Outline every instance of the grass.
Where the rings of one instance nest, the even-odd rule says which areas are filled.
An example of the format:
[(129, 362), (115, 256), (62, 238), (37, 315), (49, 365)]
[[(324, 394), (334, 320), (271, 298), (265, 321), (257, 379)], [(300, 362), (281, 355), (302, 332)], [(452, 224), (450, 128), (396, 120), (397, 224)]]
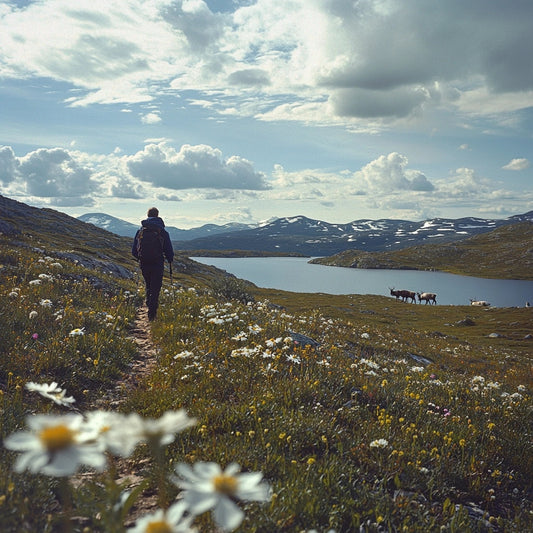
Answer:
[[(244, 503), (245, 517), (239, 532), (355, 531), (458, 531), (529, 531), (533, 529), (533, 478), (531, 360), (533, 312), (526, 308), (500, 309), (406, 304), (381, 296), (300, 294), (258, 288), (177, 257), (173, 285), (166, 277), (158, 319), (152, 325), (152, 338), (157, 347), (157, 365), (127, 395), (119, 410), (157, 419), (170, 410), (184, 409), (198, 422), (165, 448), (158, 465), (169, 473), (177, 462), (214, 461), (224, 466), (236, 460), (244, 471), (261, 471), (273, 491), (267, 504)], [(27, 414), (65, 411), (25, 389), (26, 382), (57, 382), (75, 397), (79, 411), (112, 406), (106, 399), (137, 353), (130, 326), (143, 295), (135, 278), (123, 279), (52, 255), (59, 245), (39, 236), (40, 246), (33, 245), (38, 237), (3, 238), (0, 259), (0, 415), (2, 440), (24, 426)], [(73, 531), (123, 531), (127, 507), (118, 519), (115, 510), (124, 488), (108, 473), (69, 479), (71, 500), (64, 498), (65, 479), (12, 471), (17, 453), (5, 450), (0, 457), (0, 526), (3, 531), (58, 531), (67, 509)], [(134, 496), (143, 499), (164, 490), (160, 500), (165, 506), (181, 493), (165, 476), (152, 476), (154, 463), (148, 447), (139, 446), (130, 460), (137, 475), (142, 473), (148, 486)], [(195, 520), (201, 531), (214, 531), (213, 519), (208, 512)], [(319, 344), (295, 343), (294, 333), (302, 334)]]

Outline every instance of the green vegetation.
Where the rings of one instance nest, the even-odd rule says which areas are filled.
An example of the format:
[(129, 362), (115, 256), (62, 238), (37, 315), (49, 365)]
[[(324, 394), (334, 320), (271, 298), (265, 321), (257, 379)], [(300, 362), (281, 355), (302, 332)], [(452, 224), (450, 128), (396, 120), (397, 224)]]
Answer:
[[(76, 399), (75, 408), (84, 413), (98, 409), (134, 413), (151, 420), (182, 409), (197, 421), (154, 455), (149, 445), (139, 445), (127, 459), (115, 459), (104, 473), (81, 472), (65, 478), (13, 471), (19, 452), (4, 449), (0, 459), (0, 527), (2, 531), (87, 531), (123, 531), (151, 501), (166, 508), (182, 491), (166, 477), (176, 464), (212, 461), (224, 467), (236, 461), (244, 472), (261, 472), (273, 492), (267, 503), (239, 503), (246, 515), (238, 531), (260, 532), (391, 531), (428, 532), (531, 531), (533, 527), (533, 449), (531, 435), (533, 409), (531, 379), (533, 315), (531, 308), (485, 309), (466, 306), (427, 306), (402, 303), (382, 296), (303, 294), (261, 289), (181, 256), (175, 260), (173, 285), (166, 277), (158, 319), (151, 325), (155, 363), (133, 379), (135, 386), (121, 386), (141, 354), (132, 336), (134, 317), (143, 295), (129, 255), (129, 239), (117, 242), (115, 250), (105, 249), (102, 230), (88, 230), (84, 252), (78, 244), (76, 255), (92, 261), (77, 263), (61, 254), (77, 246), (68, 229), (60, 243), (36, 226), (16, 235), (0, 237), (0, 439), (26, 427), (28, 414), (69, 412), (69, 406), (56, 405), (26, 388), (27, 382), (56, 383)], [(100, 261), (108, 262), (111, 254), (122, 263), (124, 277), (110, 274)], [(204, 512), (193, 522), (202, 531), (215, 531), (212, 515)], [(312, 339), (306, 345), (295, 333)]]
[(358, 268), (437, 270), (458, 274), (489, 278), (516, 279), (533, 280), (533, 222), (523, 222), (499, 228), (493, 231), (452, 243), (430, 244), (406, 248), (401, 250), (386, 252), (366, 252), (358, 250), (346, 251), (329, 257), (312, 260), (312, 262), (325, 265)]

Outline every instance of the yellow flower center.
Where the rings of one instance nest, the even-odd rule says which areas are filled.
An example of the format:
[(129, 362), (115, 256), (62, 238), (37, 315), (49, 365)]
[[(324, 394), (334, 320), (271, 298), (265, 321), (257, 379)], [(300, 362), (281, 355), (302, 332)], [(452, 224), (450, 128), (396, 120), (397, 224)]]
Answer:
[(55, 452), (66, 448), (72, 445), (74, 441), (75, 432), (63, 424), (59, 424), (59, 425), (43, 429), (39, 435), (41, 441), (49, 452)]
[(146, 533), (172, 533), (172, 529), (171, 528), (166, 521), (154, 521), (149, 523), (145, 529)]
[(215, 490), (220, 493), (229, 496), (234, 495), (238, 487), (238, 482), (236, 478), (232, 476), (221, 474), (222, 475), (215, 476), (213, 480)]

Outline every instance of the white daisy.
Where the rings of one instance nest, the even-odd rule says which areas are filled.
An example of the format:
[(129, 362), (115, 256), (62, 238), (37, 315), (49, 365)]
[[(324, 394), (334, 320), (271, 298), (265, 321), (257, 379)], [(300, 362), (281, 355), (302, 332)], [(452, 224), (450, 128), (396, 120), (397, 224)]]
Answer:
[(81, 336), (85, 335), (85, 331), (83, 330), (86, 328), (76, 328), (70, 331), (69, 335), (71, 337), (77, 336)]
[(18, 473), (27, 470), (33, 473), (41, 473), (46, 475), (62, 477), (74, 474), (80, 465), (86, 465), (101, 471), (106, 467), (106, 458), (100, 446), (92, 441), (88, 435), (83, 431), (83, 416), (78, 414), (68, 414), (63, 416), (47, 415), (35, 415), (28, 417), (27, 421), (30, 431), (21, 431), (8, 436), (4, 441), (4, 445), (7, 449), (25, 452), (17, 458), (14, 468)]
[(270, 489), (266, 483), (261, 482), (263, 476), (261, 472), (239, 473), (240, 469), (237, 464), (232, 463), (223, 471), (218, 464), (211, 462), (198, 462), (191, 467), (184, 463), (177, 464), (176, 471), (181, 477), (174, 480), (177, 485), (183, 489), (182, 497), (192, 515), (199, 515), (210, 509), (213, 509), (213, 517), (218, 526), (224, 530), (231, 531), (240, 525), (244, 517), (243, 511), (234, 503), (234, 499), (249, 501), (268, 501), (270, 497)]
[(101, 411), (95, 411), (87, 414), (87, 423), (93, 433), (111, 453), (124, 457), (130, 456), (136, 446), (142, 443), (148, 443), (158, 446), (164, 446), (173, 442), (177, 433), (195, 424), (196, 420), (187, 416), (186, 410), (182, 409), (177, 411), (167, 411), (158, 419), (144, 419), (136, 413), (131, 413), (127, 415), (123, 415)]
[(175, 533), (182, 533), (195, 532), (196, 528), (191, 528), (191, 523), (194, 517), (183, 517), (187, 507), (185, 503), (181, 501), (171, 505), (167, 510), (159, 509), (155, 512), (138, 519), (134, 527), (127, 529), (131, 533), (152, 533), (156, 532)]
[(59, 405), (68, 406), (73, 403), (75, 403), (75, 399), (71, 396), (69, 397), (65, 397), (67, 391), (61, 388), (60, 388), (56, 382), (53, 382), (49, 384), (39, 384), (32, 382), (28, 382), (25, 386), (27, 390), (40, 393), (44, 397), (53, 401)]
[(373, 441), (370, 443), (370, 447), (380, 448), (384, 448), (388, 446), (389, 442), (385, 439), (381, 438), (382, 439), (377, 439)]

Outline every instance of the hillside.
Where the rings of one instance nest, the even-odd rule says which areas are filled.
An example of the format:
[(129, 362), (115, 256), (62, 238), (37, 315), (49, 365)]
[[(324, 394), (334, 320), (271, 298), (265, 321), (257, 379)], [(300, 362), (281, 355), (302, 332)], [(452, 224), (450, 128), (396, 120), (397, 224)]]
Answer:
[[(55, 210), (43, 208), (36, 208), (0, 195), (0, 242), (13, 244), (26, 249), (39, 250), (44, 253), (89, 268), (124, 279), (135, 279), (139, 272), (138, 266), (131, 254), (132, 238), (123, 237)], [(217, 269), (189, 260), (185, 255), (176, 254), (174, 262), (174, 270), (188, 276), (192, 274), (208, 278), (213, 276)]]
[(459, 274), (490, 278), (533, 280), (533, 222), (525, 221), (500, 227), (492, 231), (451, 243), (428, 244), (406, 248), (401, 250), (381, 252), (367, 252), (359, 250), (350, 250), (328, 257), (314, 259), (311, 262), (323, 265), (370, 269), (395, 269), (436, 270)]

